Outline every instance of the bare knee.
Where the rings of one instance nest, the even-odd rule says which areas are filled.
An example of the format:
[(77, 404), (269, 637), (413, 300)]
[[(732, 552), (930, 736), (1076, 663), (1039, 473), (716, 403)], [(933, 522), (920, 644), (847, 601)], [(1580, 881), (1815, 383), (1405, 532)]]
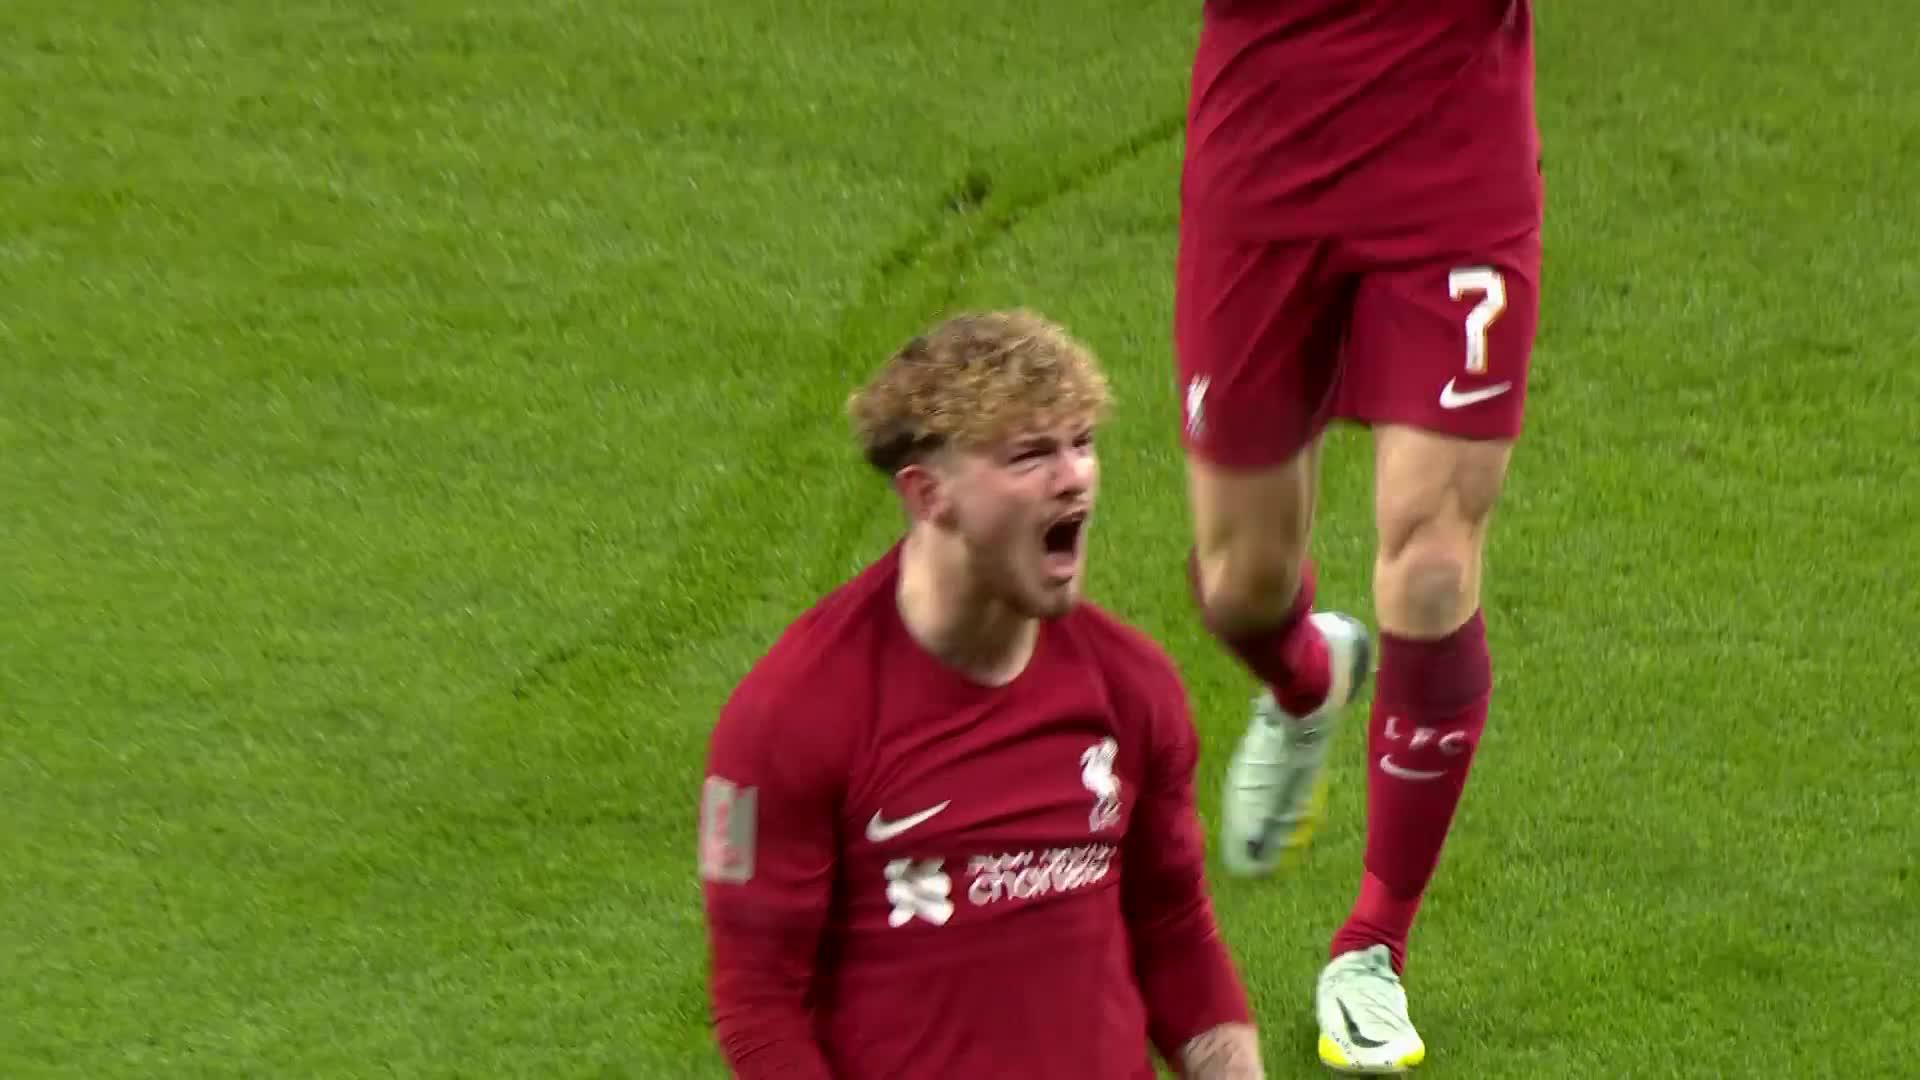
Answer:
[(1199, 556), (1199, 601), (1210, 623), (1226, 630), (1249, 629), (1266, 624), (1286, 613), (1300, 589), (1302, 552), (1271, 546), (1261, 548), (1228, 548), (1209, 557), (1204, 553)]
[(1478, 605), (1478, 550), (1461, 537), (1434, 530), (1423, 535), (1416, 529), (1416, 540), (1402, 547), (1395, 557), (1382, 557), (1377, 574), (1383, 619), (1393, 631), (1416, 637), (1440, 636), (1464, 622)]
[(1210, 625), (1229, 631), (1258, 627), (1285, 615), (1298, 593), (1313, 509), (1315, 453), (1310, 452), (1290, 463), (1257, 473), (1225, 472), (1197, 462), (1190, 465), (1191, 490), (1196, 531), (1193, 573), (1196, 597)]
[(1407, 429), (1388, 429), (1377, 440), (1376, 513), (1379, 545), (1375, 576), (1376, 605), (1384, 629), (1397, 634), (1421, 638), (1442, 637), (1464, 623), (1479, 606), (1484, 542), (1511, 450), (1507, 444), (1467, 442)]

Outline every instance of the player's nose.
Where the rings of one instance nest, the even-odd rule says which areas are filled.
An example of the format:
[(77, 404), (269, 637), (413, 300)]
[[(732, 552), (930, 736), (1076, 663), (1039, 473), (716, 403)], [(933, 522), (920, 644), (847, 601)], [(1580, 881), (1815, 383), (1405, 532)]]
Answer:
[(1070, 454), (1062, 457), (1053, 470), (1052, 494), (1057, 498), (1074, 499), (1084, 495), (1092, 488), (1097, 467), (1091, 455)]

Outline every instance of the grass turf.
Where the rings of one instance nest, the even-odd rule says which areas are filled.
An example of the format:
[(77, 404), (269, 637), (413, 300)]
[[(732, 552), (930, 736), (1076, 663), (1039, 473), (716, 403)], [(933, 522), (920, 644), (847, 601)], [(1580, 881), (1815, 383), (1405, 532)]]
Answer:
[[(1195, 5), (1058, 3), (496, 2), (234, 4), (16, 1), (0, 14), (0, 954), (0, 1076), (719, 1076), (707, 1033), (691, 822), (699, 760), (714, 707), (785, 620), (887, 543), (898, 519), (847, 447), (837, 410), (845, 389), (917, 325), (956, 305), (1029, 303), (1063, 319), (1105, 355), (1120, 395), (1091, 567), (1094, 597), (1154, 632), (1183, 663), (1206, 734), (1204, 813), (1242, 718), (1246, 679), (1195, 630), (1179, 568), (1187, 543), (1167, 334), (1180, 124)], [(1920, 238), (1903, 164), (1920, 151), (1920, 80), (1896, 4), (1669, 4), (1545, 5), (1539, 66), (1550, 192), (1547, 292), (1529, 423), (1491, 549), (1488, 603), (1499, 687), (1488, 740), (1416, 940), (1410, 987), (1437, 1077), (1875, 1074), (1910, 1066), (1917, 928), (1913, 552)], [(1343, 743), (1332, 824), (1303, 873), (1286, 883), (1216, 880), (1217, 905), (1260, 1008), (1272, 1076), (1312, 1076), (1310, 981), (1355, 885), (1362, 840), (1361, 740)], [(1326, 603), (1368, 613), (1368, 443), (1345, 431), (1330, 446), (1317, 550)]]

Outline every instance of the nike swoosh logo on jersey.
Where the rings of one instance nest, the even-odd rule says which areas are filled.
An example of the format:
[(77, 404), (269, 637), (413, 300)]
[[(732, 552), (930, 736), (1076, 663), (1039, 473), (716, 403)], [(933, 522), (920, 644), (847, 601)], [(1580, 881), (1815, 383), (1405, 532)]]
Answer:
[(865, 837), (872, 842), (882, 842), (902, 834), (923, 823), (941, 812), (950, 805), (950, 801), (945, 801), (921, 811), (892, 821), (886, 821), (879, 812), (875, 813), (866, 826)]
[(1395, 763), (1389, 755), (1382, 755), (1378, 762), (1381, 769), (1388, 774), (1397, 778), (1415, 781), (1423, 781), (1437, 779), (1445, 774), (1444, 770), (1421, 770), (1408, 768)]
[(1440, 392), (1439, 403), (1441, 408), (1451, 410), (1465, 407), (1497, 397), (1511, 389), (1512, 383), (1504, 382), (1469, 391), (1460, 391), (1455, 388), (1455, 381), (1450, 379)]

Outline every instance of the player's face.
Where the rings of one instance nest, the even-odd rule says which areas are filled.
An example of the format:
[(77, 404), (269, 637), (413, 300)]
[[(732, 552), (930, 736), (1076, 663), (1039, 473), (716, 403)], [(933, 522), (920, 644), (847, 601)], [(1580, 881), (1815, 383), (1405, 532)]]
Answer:
[(1085, 561), (1087, 533), (1098, 480), (1098, 464), (1090, 425), (1073, 424), (1025, 434), (990, 449), (965, 455), (953, 493), (956, 525), (984, 584), (1012, 607), (1026, 615), (1046, 618), (1064, 615), (1079, 597)]

